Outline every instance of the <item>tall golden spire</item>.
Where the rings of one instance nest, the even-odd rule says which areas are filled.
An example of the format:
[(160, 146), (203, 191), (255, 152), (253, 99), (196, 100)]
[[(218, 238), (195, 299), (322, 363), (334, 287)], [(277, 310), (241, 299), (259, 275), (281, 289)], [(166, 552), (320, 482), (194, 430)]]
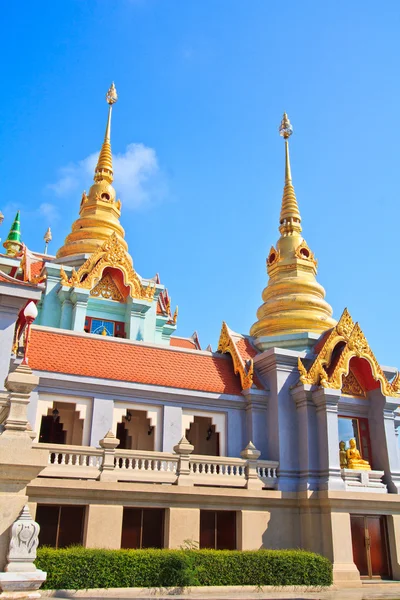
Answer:
[(293, 134), (293, 129), (285, 111), (279, 129), (280, 135), (285, 139), (285, 180), (280, 217), (280, 226), (279, 230), (282, 235), (292, 235), (294, 232), (301, 233), (302, 229), (300, 224), (301, 222), (301, 218), (297, 201), (292, 181), (290, 161), (289, 150), (289, 137)]
[(257, 311), (257, 320), (251, 328), (250, 333), (255, 338), (255, 343), (263, 349), (263, 339), (268, 344), (268, 337), (273, 336), (308, 332), (321, 333), (333, 327), (336, 323), (332, 318), (332, 309), (325, 299), (325, 289), (316, 281), (317, 263), (312, 252), (301, 235), (301, 217), (292, 181), (288, 140), (294, 131), (285, 112), (278, 131), (285, 141), (285, 180), (280, 217), (279, 231), (281, 235), (276, 246), (271, 248), (267, 261), (268, 283), (262, 294), (263, 303)]
[(109, 105), (107, 122), (104, 140), (99, 156), (95, 171), (94, 180), (96, 182), (103, 180), (109, 181), (110, 185), (113, 181), (112, 156), (110, 135), (111, 137), (111, 124), (112, 106), (117, 102), (118, 98), (117, 91), (113, 82), (106, 95), (106, 99)]
[[(127, 250), (127, 245), (124, 239), (124, 230), (119, 222), (121, 203), (116, 197), (115, 191), (112, 186), (113, 178), (113, 171), (111, 145), (111, 124), (112, 108), (118, 98), (117, 92), (113, 82), (106, 95), (108, 106), (108, 116), (104, 140), (99, 155), (94, 175), (94, 183), (91, 187), (87, 196), (83, 191), (80, 208), (79, 217), (72, 225), (72, 231), (66, 238), (64, 244), (57, 253), (57, 258), (72, 257), (95, 252), (114, 232)], [(86, 259), (82, 258), (81, 263)]]

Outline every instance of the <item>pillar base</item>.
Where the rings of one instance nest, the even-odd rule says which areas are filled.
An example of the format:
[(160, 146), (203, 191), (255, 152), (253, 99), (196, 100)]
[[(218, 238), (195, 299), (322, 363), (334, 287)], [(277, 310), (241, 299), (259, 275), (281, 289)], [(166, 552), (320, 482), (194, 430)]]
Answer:
[(39, 569), (29, 572), (4, 572), (0, 573), (0, 588), (3, 592), (0, 596), (0, 598), (36, 598), (40, 597), (40, 593), (37, 591), (46, 579), (47, 574)]
[(359, 572), (356, 566), (352, 563), (333, 563), (333, 584), (342, 587), (361, 587), (362, 583)]

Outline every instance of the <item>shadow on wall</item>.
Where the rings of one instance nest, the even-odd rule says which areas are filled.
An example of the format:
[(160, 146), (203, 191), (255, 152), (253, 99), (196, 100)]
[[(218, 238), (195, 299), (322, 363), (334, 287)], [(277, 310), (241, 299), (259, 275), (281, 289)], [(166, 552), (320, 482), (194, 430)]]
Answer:
[(295, 509), (287, 508), (272, 508), (267, 517), (267, 526), (262, 535), (262, 544), (261, 548), (268, 549), (293, 549), (301, 547), (301, 539), (299, 521), (300, 510), (296, 508)]

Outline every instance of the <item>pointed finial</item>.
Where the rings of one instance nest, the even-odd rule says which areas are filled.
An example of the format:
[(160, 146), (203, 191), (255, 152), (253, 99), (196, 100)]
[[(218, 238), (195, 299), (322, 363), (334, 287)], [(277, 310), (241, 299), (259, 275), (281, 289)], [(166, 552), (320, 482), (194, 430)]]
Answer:
[(49, 226), (45, 233), (44, 238), (43, 238), (45, 242), (44, 254), (47, 254), (48, 249), (48, 245), (52, 240), (52, 235), (50, 227)]
[(293, 132), (293, 128), (286, 112), (284, 112), (283, 117), (281, 123), (279, 127), (279, 132), (282, 137), (286, 140), (287, 139), (291, 136)]
[(106, 94), (106, 99), (109, 106), (107, 123), (104, 140), (99, 156), (96, 168), (95, 170), (94, 181), (97, 182), (104, 180), (111, 184), (113, 180), (112, 158), (110, 138), (111, 134), (111, 122), (112, 106), (117, 102), (118, 98), (117, 91), (113, 82)]
[(6, 250), (6, 254), (9, 256), (15, 256), (21, 251), (22, 245), (21, 237), (20, 216), (20, 211), (18, 211), (15, 218), (7, 238), (3, 245)]
[(113, 81), (108, 91), (107, 92), (106, 97), (107, 103), (111, 105), (117, 102), (118, 98), (118, 96), (116, 88), (114, 83)]
[(285, 141), (285, 182), (280, 215), (280, 224), (279, 231), (283, 237), (295, 234), (300, 234), (302, 230), (301, 225), (301, 218), (297, 201), (292, 181), (289, 152), (289, 145), (288, 141), (293, 132), (293, 128), (288, 117), (285, 111), (278, 131)]

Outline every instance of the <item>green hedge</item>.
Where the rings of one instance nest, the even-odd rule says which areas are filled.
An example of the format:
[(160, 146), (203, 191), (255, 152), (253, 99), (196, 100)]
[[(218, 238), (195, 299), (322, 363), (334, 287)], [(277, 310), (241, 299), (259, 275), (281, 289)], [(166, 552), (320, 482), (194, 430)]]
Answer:
[(47, 572), (47, 580), (44, 585), (43, 589), (80, 589), (122, 587), (166, 587), (242, 585), (262, 586), (267, 585), (279, 586), (290, 585), (325, 586), (332, 584), (332, 565), (327, 559), (319, 555), (299, 550), (219, 551), (209, 550), (105, 550), (74, 547), (59, 550), (43, 547), (38, 550), (36, 566)]

